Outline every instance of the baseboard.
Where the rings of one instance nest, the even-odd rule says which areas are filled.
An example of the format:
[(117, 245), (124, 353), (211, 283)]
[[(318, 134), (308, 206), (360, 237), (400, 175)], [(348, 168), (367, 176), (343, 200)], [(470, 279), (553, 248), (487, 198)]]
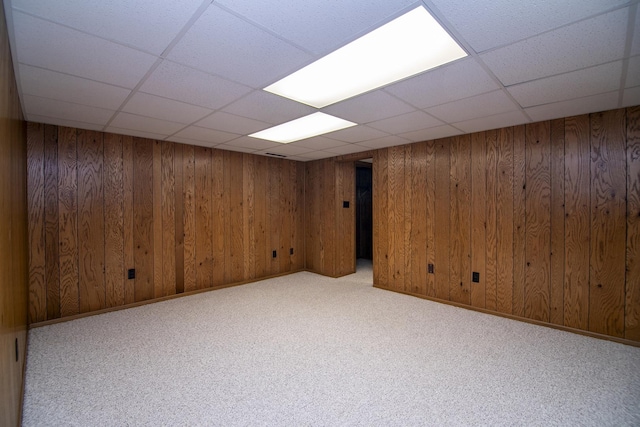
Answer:
[(583, 330), (522, 317), (510, 314), (498, 312), (468, 305), (410, 292), (398, 290), (374, 284), (373, 286), (376, 288), (416, 297), (435, 302), (475, 311), (487, 314), (494, 315), (509, 319), (528, 323), (540, 326), (548, 327), (568, 332), (614, 342), (635, 347), (640, 347), (640, 342), (631, 340)]

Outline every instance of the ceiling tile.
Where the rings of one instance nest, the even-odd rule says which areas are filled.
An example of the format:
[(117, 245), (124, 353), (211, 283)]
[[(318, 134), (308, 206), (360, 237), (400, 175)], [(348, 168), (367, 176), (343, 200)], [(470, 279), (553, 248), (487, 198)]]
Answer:
[(217, 145), (215, 148), (217, 149), (231, 151), (246, 153), (253, 153), (257, 150), (256, 149), (238, 146), (231, 145), (227, 144), (220, 144), (222, 145)]
[(327, 134), (324, 136), (340, 141), (354, 143), (382, 137), (387, 135), (386, 133), (369, 127), (365, 125), (360, 125), (356, 126), (353, 126), (349, 128)]
[[(640, 86), (640, 56), (636, 56), (629, 59), (626, 78), (625, 87), (629, 88), (630, 87)], [(637, 31), (640, 32), (640, 26)]]
[(225, 146), (229, 146), (240, 147), (254, 150), (258, 150), (267, 149), (273, 147), (279, 146), (280, 144), (274, 142), (256, 138), (246, 136), (242, 136), (224, 144)]
[(430, 140), (434, 139), (443, 138), (456, 135), (463, 133), (455, 128), (449, 125), (442, 125), (426, 129), (410, 132), (400, 134), (399, 136), (407, 139), (412, 142), (416, 142)]
[(637, 87), (625, 89), (623, 95), (623, 100), (622, 107), (627, 107), (640, 105), (640, 86)]
[(463, 121), (496, 114), (519, 109), (519, 107), (503, 91), (499, 90), (488, 93), (441, 105), (424, 110), (444, 122), (449, 123)]
[(94, 124), (105, 126), (116, 111), (93, 107), (29, 95), (23, 95), (22, 100), (23, 107), (29, 115), (45, 116), (51, 118), (56, 118)]
[(368, 125), (374, 128), (391, 134), (396, 134), (433, 127), (442, 124), (441, 120), (436, 119), (422, 111), (416, 111), (414, 112), (371, 123)]
[(220, 145), (214, 142), (210, 142), (197, 140), (187, 138), (183, 138), (172, 136), (165, 139), (168, 141), (171, 141), (177, 143), (189, 145), (205, 147), (210, 148)]
[(236, 100), (252, 90), (248, 87), (178, 64), (165, 60), (151, 75), (139, 89), (144, 92), (212, 109), (218, 109)]
[(301, 158), (302, 156), (305, 160), (303, 161), (315, 160), (333, 157), (337, 156), (336, 155), (335, 153), (332, 153), (325, 151), (318, 150), (320, 151), (315, 151), (306, 153), (300, 156)]
[(105, 131), (107, 132), (132, 136), (157, 140), (161, 140), (165, 139), (166, 135), (159, 134), (155, 133), (129, 129), (125, 129), (112, 126), (108, 126)]
[(133, 46), (157, 55), (161, 54), (180, 31), (204, 0), (138, 0), (134, 1), (128, 0), (95, 1), (77, 0), (35, 1), (31, 0), (12, 0), (13, 8), (56, 22), (111, 40), (127, 45)]
[(636, 9), (636, 14), (631, 48), (630, 55), (640, 55), (640, 13)]
[(267, 128), (272, 126), (271, 124), (223, 112), (217, 112), (199, 121), (196, 125), (202, 127), (243, 135), (247, 135)]
[(258, 120), (272, 124), (280, 124), (312, 113), (317, 110), (309, 106), (292, 101), (288, 99), (259, 90), (254, 92), (223, 109), (226, 112)]
[(83, 129), (90, 130), (100, 131), (103, 129), (103, 125), (82, 122), (74, 120), (70, 120), (36, 115), (34, 114), (27, 114), (25, 118), (30, 122), (50, 124), (56, 125)]
[(303, 51), (259, 28), (217, 7), (212, 4), (171, 51), (167, 58), (255, 88), (261, 88), (300, 68), (310, 62), (312, 57)]
[(130, 90), (81, 78), (55, 72), (25, 65), (19, 65), (21, 89), (23, 95), (31, 95), (97, 107), (106, 109), (117, 110), (129, 94)]
[(135, 114), (142, 115), (158, 119), (167, 120), (179, 123), (189, 124), (213, 112), (212, 110), (161, 97), (140, 92), (136, 92), (128, 101), (122, 109), (122, 111)]
[(476, 52), (480, 52), (503, 45), (512, 43), (538, 34), (588, 17), (627, 3), (627, 0), (571, 0), (553, 1), (535, 0), (529, 1), (495, 0), (488, 2), (471, 3), (464, 0), (430, 0), (443, 16)]
[(266, 2), (257, 2), (253, 0), (218, 0), (217, 2), (278, 34), (284, 38), (315, 53), (327, 53), (333, 50), (358, 36), (370, 31), (405, 8), (415, 3), (413, 0), (379, 0), (321, 1), (273, 0)]
[[(22, 63), (124, 87), (134, 88), (156, 60), (154, 56), (55, 24), (17, 12), (13, 14), (15, 34), (18, 54), (18, 60)], [(128, 64), (124, 68), (121, 64)]]
[(387, 87), (384, 90), (421, 109), (499, 89), (498, 85), (473, 58), (467, 58), (422, 74)]
[(289, 144), (279, 144), (279, 146), (272, 147), (261, 151), (264, 153), (268, 152), (271, 153), (286, 155), (301, 155), (310, 151), (314, 151), (307, 148), (297, 147), (293, 145)]
[(533, 121), (540, 121), (554, 119), (560, 117), (566, 117), (599, 111), (617, 108), (619, 95), (619, 91), (605, 93), (586, 97), (528, 108), (524, 111), (531, 117)]
[(410, 112), (415, 110), (415, 108), (380, 90), (376, 90), (338, 103), (323, 109), (323, 112), (360, 124), (367, 123)]
[(601, 65), (582, 70), (517, 85), (507, 89), (522, 107), (528, 107), (562, 101), (595, 94), (608, 92), (619, 89), (622, 66), (622, 61)]
[(492, 116), (455, 123), (454, 126), (468, 133), (500, 128), (516, 125), (528, 122), (528, 120), (521, 111), (513, 111), (510, 112), (499, 114)]
[(297, 146), (307, 148), (313, 150), (321, 150), (328, 149), (344, 145), (345, 142), (333, 139), (328, 138), (323, 136), (314, 137), (292, 143)]
[(178, 138), (186, 138), (192, 140), (204, 141), (213, 144), (221, 144), (232, 140), (238, 137), (238, 135), (220, 131), (200, 127), (194, 126), (190, 126), (173, 135)]
[(165, 137), (176, 132), (180, 129), (184, 127), (184, 124), (136, 115), (128, 113), (120, 112), (109, 125), (111, 126), (123, 129), (129, 129), (146, 132), (159, 134), (163, 134)]
[(333, 153), (333, 156), (350, 154), (369, 150), (371, 149), (363, 144), (346, 144), (339, 146), (324, 150), (322, 151)]
[(365, 149), (375, 149), (392, 146), (402, 145), (412, 143), (408, 139), (397, 136), (392, 135), (360, 143), (358, 145), (365, 147)]
[(481, 59), (486, 63), (501, 81), (506, 86), (579, 69), (620, 59), (624, 56), (628, 7), (587, 20), (481, 55)]

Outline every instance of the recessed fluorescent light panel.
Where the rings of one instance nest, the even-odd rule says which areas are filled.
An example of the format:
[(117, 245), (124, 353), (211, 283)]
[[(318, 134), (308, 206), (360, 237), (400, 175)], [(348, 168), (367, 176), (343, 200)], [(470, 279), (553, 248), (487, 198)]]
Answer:
[(466, 56), (466, 52), (457, 44), (424, 7), (420, 6), (273, 84), (263, 89), (269, 92), (315, 107), (320, 108), (439, 66)]
[(357, 124), (346, 120), (344, 120), (321, 112), (317, 112), (312, 114), (271, 128), (251, 134), (250, 137), (258, 138), (281, 143), (288, 143), (339, 130), (347, 128)]

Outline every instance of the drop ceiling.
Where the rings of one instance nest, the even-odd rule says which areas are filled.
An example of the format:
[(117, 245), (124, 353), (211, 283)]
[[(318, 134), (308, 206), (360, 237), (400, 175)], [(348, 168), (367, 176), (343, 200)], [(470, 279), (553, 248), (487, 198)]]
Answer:
[[(640, 104), (640, 15), (637, 1), (605, 0), (495, 0), (491, 1), (445, 0), (267, 0), (102, 0), (4, 0), (4, 4), (21, 101), (26, 120), (259, 154), (273, 153), (304, 161), (366, 151), (371, 149)], [(427, 8), (469, 55), (465, 58), (319, 110), (266, 92), (261, 89), (418, 6)], [(288, 144), (280, 144), (248, 137), (250, 134), (319, 111), (358, 123), (355, 127)]]

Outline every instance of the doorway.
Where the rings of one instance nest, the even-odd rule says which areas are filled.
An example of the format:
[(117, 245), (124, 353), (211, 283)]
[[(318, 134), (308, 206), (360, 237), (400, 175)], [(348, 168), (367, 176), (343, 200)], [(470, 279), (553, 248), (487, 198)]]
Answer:
[(373, 217), (372, 212), (373, 208), (372, 185), (372, 159), (366, 159), (356, 162), (356, 260), (366, 260), (372, 261), (373, 257)]

